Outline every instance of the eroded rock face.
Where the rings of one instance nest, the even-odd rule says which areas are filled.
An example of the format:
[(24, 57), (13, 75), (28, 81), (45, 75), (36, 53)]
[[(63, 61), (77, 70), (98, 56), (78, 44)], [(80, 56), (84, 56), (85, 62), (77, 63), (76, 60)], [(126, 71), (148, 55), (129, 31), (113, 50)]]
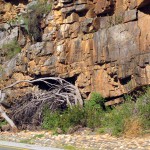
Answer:
[[(79, 88), (84, 98), (87, 98), (92, 91), (100, 92), (104, 97), (111, 98), (119, 97), (141, 86), (150, 84), (150, 15), (150, 0), (115, 0), (117, 1), (111, 0), (81, 0), (77, 1), (67, 0), (54, 0), (53, 9), (43, 21), (40, 26), (44, 31), (42, 37), (42, 41), (35, 43), (27, 42), (23, 48), (21, 54), (14, 58), (15, 60), (15, 64), (12, 71), (7, 71), (7, 73), (3, 73), (3, 80), (6, 78), (13, 82), (17, 79), (12, 77), (16, 72), (21, 73), (24, 77), (45, 76), (59, 76), (63, 78), (67, 78), (72, 79)], [(0, 40), (1, 46), (4, 42), (3, 41), (6, 37), (6, 32), (0, 32)], [(7, 67), (7, 63), (5, 63), (5, 67)], [(6, 81), (5, 84), (9, 84)], [(10, 35), (8, 37), (12, 34), (13, 29)]]
[(24, 1), (21, 2), (20, 0), (20, 4), (18, 1), (14, 2), (16, 1), (7, 0), (9, 1), (1, 0), (0, 1), (0, 24), (3, 23), (9, 22), (11, 20), (15, 19), (20, 12), (24, 12), (25, 8)]

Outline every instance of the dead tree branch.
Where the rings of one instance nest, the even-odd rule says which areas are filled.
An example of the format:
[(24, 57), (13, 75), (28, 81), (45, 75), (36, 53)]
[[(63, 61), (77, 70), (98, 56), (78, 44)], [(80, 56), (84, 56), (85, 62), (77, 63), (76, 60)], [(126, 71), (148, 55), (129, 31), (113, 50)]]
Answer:
[[(36, 84), (37, 86), (37, 82), (40, 86), (40, 82), (41, 82), (45, 83), (48, 87), (49, 88), (45, 90), (37, 89), (39, 90), (32, 93), (31, 92), (29, 98), (25, 98), (19, 103), (16, 102), (14, 107), (12, 109), (12, 113), (11, 117), (13, 121), (15, 121), (16, 124), (21, 126), (23, 124), (31, 123), (35, 125), (37, 124), (41, 124), (42, 120), (42, 112), (45, 106), (46, 106), (52, 111), (54, 111), (66, 105), (67, 106), (71, 108), (75, 105), (80, 105), (82, 108), (83, 104), (83, 101), (79, 91), (77, 87), (74, 85), (61, 78), (57, 77), (46, 77), (44, 78), (40, 78), (33, 80), (21, 80), (14, 83), (8, 86), (3, 88), (0, 92), (1, 96), (1, 100), (0, 104), (4, 99), (4, 94), (3, 97), (1, 93), (3, 93), (3, 95), (8, 88), (12, 88), (16, 85), (23, 82), (26, 82), (30, 84)], [(19, 123), (18, 120), (22, 120)]]
[(12, 128), (12, 130), (16, 132), (17, 130), (17, 128), (13, 121), (11, 120), (2, 108), (1, 104), (0, 106), (0, 113), (1, 117), (3, 117), (8, 123)]

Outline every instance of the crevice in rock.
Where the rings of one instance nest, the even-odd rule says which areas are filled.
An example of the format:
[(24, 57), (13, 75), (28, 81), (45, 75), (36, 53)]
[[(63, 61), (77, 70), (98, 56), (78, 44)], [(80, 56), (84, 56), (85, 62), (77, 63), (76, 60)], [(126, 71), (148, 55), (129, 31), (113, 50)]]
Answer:
[(124, 95), (122, 93), (122, 95), (111, 97), (109, 97), (105, 98), (105, 102), (112, 101), (119, 98), (123, 98)]
[(83, 10), (85, 11), (77, 12), (76, 12), (79, 16), (80, 17), (85, 17), (88, 10)]
[(120, 83), (123, 85), (124, 85), (128, 84), (131, 80), (131, 76), (127, 76), (129, 77), (126, 77), (122, 79), (120, 79)]
[(65, 80), (74, 85), (75, 85), (75, 83), (77, 79), (78, 75), (75, 75), (72, 77), (65, 78)]
[[(50, 86), (49, 87), (46, 83), (39, 81), (32, 84), (39, 87), (38, 88), (42, 90), (46, 90), (46, 91), (50, 89)], [(46, 82), (56, 85), (60, 84), (59, 83), (53, 80), (45, 80)], [(54, 87), (51, 88), (52, 90), (53, 88)]]
[(144, 94), (145, 94), (146, 90), (148, 86), (142, 86), (138, 87), (133, 90), (129, 93), (128, 94), (134, 102), (135, 101), (136, 101), (138, 97), (139, 97)]
[(143, 7), (142, 7), (138, 10), (146, 14), (150, 15), (150, 4), (149, 6)]
[(143, 0), (143, 2), (138, 6), (140, 9), (145, 8), (143, 7), (150, 9), (147, 7), (150, 7), (150, 1), (148, 0)]
[(10, 3), (14, 5), (19, 5), (19, 3), (21, 3), (25, 4), (25, 5), (29, 3), (29, 1), (27, 0), (6, 0), (4, 1)]
[[(39, 81), (32, 84), (39, 87), (39, 89), (44, 90), (48, 90), (49, 88), (50, 87), (43, 82)], [(78, 74), (75, 75), (71, 77), (67, 77), (63, 79), (70, 83), (74, 85), (75, 85), (75, 83), (78, 77)], [(37, 75), (33, 77), (35, 79), (44, 78), (48, 76), (46, 75)], [(52, 80), (45, 80), (48, 82), (52, 84), (59, 85), (59, 82)], [(50, 76), (53, 77), (55, 76)]]
[(135, 102), (136, 102), (138, 98), (144, 94), (145, 94), (147, 87), (148, 86), (140, 86), (142, 87), (138, 87), (131, 91), (131, 92), (123, 94), (119, 96), (113, 97), (109, 97), (105, 98), (105, 104), (106, 106), (110, 106), (111, 109), (111, 106), (113, 106), (121, 104), (125, 101), (129, 99)]

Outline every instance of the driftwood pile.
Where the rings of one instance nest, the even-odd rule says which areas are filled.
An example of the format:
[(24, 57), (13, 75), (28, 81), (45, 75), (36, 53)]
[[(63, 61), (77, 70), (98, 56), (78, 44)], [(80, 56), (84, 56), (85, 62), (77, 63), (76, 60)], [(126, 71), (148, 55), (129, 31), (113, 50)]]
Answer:
[[(4, 98), (5, 90), (13, 87), (17, 84), (21, 83), (22, 82), (26, 82), (32, 84), (36, 84), (37, 82), (40, 86), (40, 83), (44, 83), (48, 88), (45, 90), (38, 89), (33, 92), (35, 93), (29, 93), (25, 95), (22, 99), (16, 101), (14, 105), (12, 106), (11, 111), (10, 117), (8, 117), (4, 111), (0, 103), (0, 110), (1, 116), (6, 119), (6, 120), (11, 126), (13, 128), (16, 130), (18, 128), (22, 129), (26, 129), (30, 127), (40, 126), (42, 122), (42, 114), (43, 110), (45, 107), (51, 110), (52, 111), (54, 111), (58, 109), (62, 109), (68, 107), (72, 108), (74, 105), (78, 105), (83, 106), (83, 102), (79, 91), (77, 87), (63, 79), (56, 77), (47, 77), (45, 78), (41, 78), (33, 80), (24, 80), (18, 81), (6, 87), (1, 90), (1, 102), (5, 100)], [(6, 115), (1, 114), (5, 114)]]

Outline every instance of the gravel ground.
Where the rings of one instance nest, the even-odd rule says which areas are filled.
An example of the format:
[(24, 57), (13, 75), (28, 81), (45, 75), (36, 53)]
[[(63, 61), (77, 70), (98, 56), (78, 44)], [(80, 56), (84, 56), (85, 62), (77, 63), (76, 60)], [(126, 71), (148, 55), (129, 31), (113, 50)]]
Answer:
[(70, 150), (150, 150), (150, 135), (140, 137), (130, 138), (125, 138), (121, 137), (119, 138), (113, 137), (107, 134), (103, 135), (99, 135), (89, 130), (85, 130), (72, 134), (68, 134), (54, 135), (50, 132), (42, 131), (33, 132), (27, 131), (22, 131), (17, 133), (5, 132), (1, 132), (0, 136), (0, 140), (7, 141), (17, 142), (22, 143), (35, 144), (41, 146), (48, 146), (53, 147), (62, 148)]
[(42, 147), (35, 145), (31, 144), (33, 145), (29, 144), (20, 143), (10, 142), (4, 141), (0, 141), (0, 150), (62, 150), (64, 149), (60, 149), (49, 147)]

